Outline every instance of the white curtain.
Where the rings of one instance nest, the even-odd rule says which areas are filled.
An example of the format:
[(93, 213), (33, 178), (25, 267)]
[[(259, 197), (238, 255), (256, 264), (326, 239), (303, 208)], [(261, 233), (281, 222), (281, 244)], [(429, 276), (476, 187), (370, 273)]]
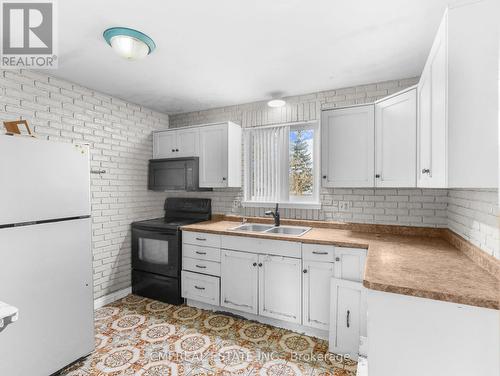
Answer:
[(270, 202), (276, 202), (287, 199), (289, 187), (288, 186), (288, 177), (289, 133), (290, 129), (289, 126), (279, 126), (275, 127), (253, 128), (245, 130), (244, 150), (245, 150), (244, 170), (245, 178), (245, 201)]

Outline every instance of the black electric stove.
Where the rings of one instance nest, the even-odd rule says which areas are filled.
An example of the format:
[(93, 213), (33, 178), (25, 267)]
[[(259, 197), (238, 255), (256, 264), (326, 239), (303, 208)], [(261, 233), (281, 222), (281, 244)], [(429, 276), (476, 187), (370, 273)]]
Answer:
[(165, 217), (141, 221), (132, 223), (132, 293), (172, 304), (180, 304), (184, 302), (181, 296), (180, 276), (182, 256), (180, 227), (186, 225), (211, 219), (211, 199), (178, 198), (167, 198), (165, 202)]

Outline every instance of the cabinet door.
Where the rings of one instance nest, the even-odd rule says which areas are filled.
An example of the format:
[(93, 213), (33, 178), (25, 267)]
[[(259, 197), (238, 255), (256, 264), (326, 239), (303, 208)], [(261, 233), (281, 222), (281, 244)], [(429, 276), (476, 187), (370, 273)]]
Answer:
[(176, 154), (177, 157), (188, 157), (199, 156), (199, 128), (189, 128), (185, 129), (180, 129), (176, 131), (177, 135), (177, 141), (176, 150), (180, 150)]
[(417, 175), (417, 185), (420, 187), (431, 187), (430, 174), (426, 173), (428, 168), (430, 171), (431, 161), (431, 146), (432, 140), (431, 135), (432, 131), (431, 120), (431, 81), (429, 71), (424, 71), (424, 73), (421, 77), (418, 90), (419, 113), (418, 136), (418, 152)]
[(255, 314), (258, 313), (257, 299), (258, 295), (258, 255), (252, 253), (248, 253), (225, 250), (221, 250), (221, 306)]
[(379, 187), (416, 187), (416, 144), (417, 120), (416, 89), (413, 89), (379, 102), (375, 106), (375, 185)]
[(447, 88), (447, 46), (446, 39), (447, 17), (445, 17), (439, 29), (419, 84), (419, 129), (418, 133), (419, 153), (419, 162), (417, 174), (418, 178), (418, 186), (422, 187), (443, 188), (447, 186)]
[(374, 187), (374, 105), (367, 105), (335, 110), (324, 111), (322, 115), (322, 181), (324, 187)]
[(361, 283), (343, 280), (335, 278), (331, 280), (331, 315), (329, 339), (329, 351), (334, 353), (343, 354), (350, 354), (351, 358), (357, 360), (359, 349), (360, 336), (366, 336), (366, 293)]
[(176, 157), (178, 153), (175, 151), (177, 146), (177, 131), (165, 131), (161, 132), (153, 132), (153, 159), (166, 158), (171, 158)]
[(349, 248), (343, 247), (336, 247), (335, 252), (336, 257), (335, 260), (335, 278), (360, 282), (363, 280), (366, 255), (366, 250), (364, 249)]
[(325, 330), (329, 330), (330, 310), (330, 285), (331, 279), (334, 275), (334, 264), (332, 263), (313, 261), (303, 261), (303, 325)]
[(290, 322), (301, 324), (301, 259), (297, 259), (278, 256), (259, 255), (259, 315), (265, 316)]
[(228, 159), (228, 133), (227, 124), (208, 126), (200, 128), (200, 187), (206, 187), (210, 188), (217, 187), (227, 187)]

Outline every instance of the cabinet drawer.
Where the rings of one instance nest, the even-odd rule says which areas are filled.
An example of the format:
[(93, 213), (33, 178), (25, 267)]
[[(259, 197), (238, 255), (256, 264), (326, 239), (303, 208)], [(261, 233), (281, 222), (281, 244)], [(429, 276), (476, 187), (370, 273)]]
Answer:
[(182, 234), (183, 243), (211, 247), (220, 248), (221, 242), (220, 235), (214, 234), (194, 232), (184, 231)]
[(183, 257), (193, 258), (201, 260), (209, 261), (220, 262), (220, 248), (213, 248), (205, 246), (201, 246), (183, 243), (182, 251)]
[(187, 271), (182, 271), (181, 273), (182, 297), (215, 305), (219, 305), (220, 299), (220, 279), (217, 277), (210, 276), (194, 273)]
[(258, 238), (233, 236), (221, 236), (221, 248), (225, 249), (249, 252), (260, 254), (265, 254), (296, 258), (301, 258), (301, 243), (290, 241), (274, 240)]
[(314, 261), (318, 261), (329, 262), (333, 263), (335, 260), (335, 247), (330, 245), (308, 244), (303, 243), (302, 246), (302, 250), (303, 260)]
[(366, 249), (340, 247), (336, 247), (335, 252), (335, 278), (359, 282), (363, 281), (366, 256)]
[(191, 257), (183, 257), (182, 266), (183, 270), (186, 270), (216, 276), (220, 276), (220, 263), (216, 262), (190, 258)]

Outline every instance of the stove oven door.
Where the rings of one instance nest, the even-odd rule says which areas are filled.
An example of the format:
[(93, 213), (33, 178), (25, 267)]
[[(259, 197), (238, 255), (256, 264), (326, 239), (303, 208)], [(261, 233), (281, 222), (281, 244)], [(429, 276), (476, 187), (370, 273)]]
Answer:
[(132, 228), (132, 268), (135, 270), (153, 273), (168, 277), (179, 278), (181, 269), (180, 248), (180, 241), (176, 232), (167, 232), (159, 230), (154, 231), (136, 228)]

